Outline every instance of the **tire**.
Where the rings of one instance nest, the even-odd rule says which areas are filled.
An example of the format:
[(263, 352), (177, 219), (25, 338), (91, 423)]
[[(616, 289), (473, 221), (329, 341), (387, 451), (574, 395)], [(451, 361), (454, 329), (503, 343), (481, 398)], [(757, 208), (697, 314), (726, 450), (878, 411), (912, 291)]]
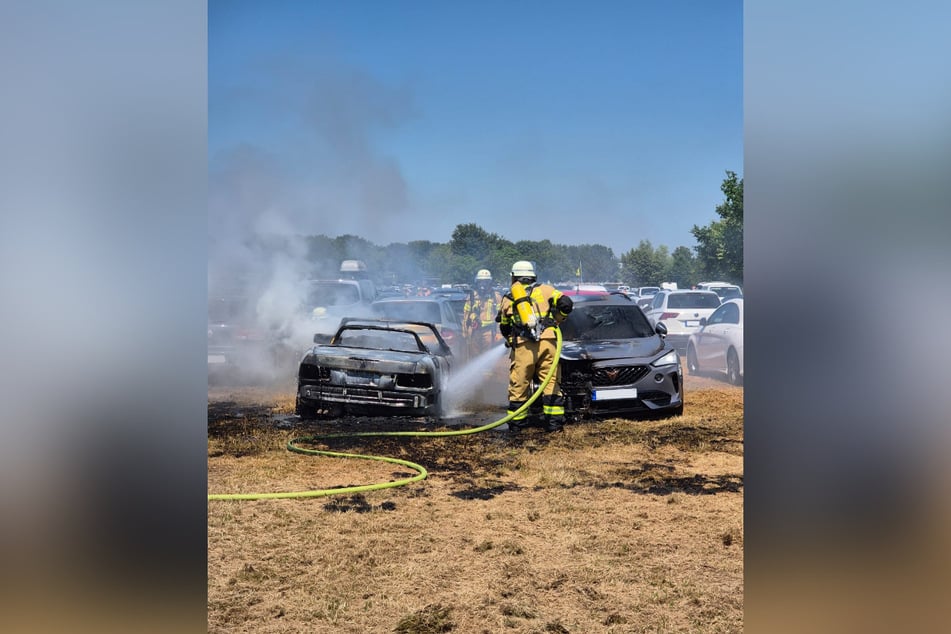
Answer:
[(687, 352), (687, 366), (690, 374), (694, 375), (699, 374), (699, 368), (697, 359), (696, 352), (692, 344), (688, 345)]
[(318, 418), (318, 409), (312, 404), (302, 403), (300, 399), (298, 398), (295, 409), (297, 414), (301, 419), (308, 420), (312, 420)]
[(740, 373), (738, 356), (734, 348), (729, 348), (727, 356), (727, 377), (729, 382), (733, 385), (739, 385), (742, 380)]

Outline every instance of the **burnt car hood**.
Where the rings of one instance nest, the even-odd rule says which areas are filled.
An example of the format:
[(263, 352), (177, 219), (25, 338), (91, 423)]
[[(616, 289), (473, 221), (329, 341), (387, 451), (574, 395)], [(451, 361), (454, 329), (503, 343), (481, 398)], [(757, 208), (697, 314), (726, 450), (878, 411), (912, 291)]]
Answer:
[(563, 341), (561, 358), (568, 361), (587, 360), (603, 360), (623, 358), (645, 358), (653, 357), (661, 353), (665, 347), (665, 342), (658, 336), (647, 338), (611, 340), (575, 341)]
[(383, 372), (400, 372), (413, 371), (420, 363), (431, 364), (430, 355), (424, 352), (414, 352), (383, 350), (369, 350), (365, 348), (355, 348), (330, 345), (326, 346), (315, 346), (304, 356), (302, 363), (331, 366), (342, 369), (358, 370), (371, 368)]

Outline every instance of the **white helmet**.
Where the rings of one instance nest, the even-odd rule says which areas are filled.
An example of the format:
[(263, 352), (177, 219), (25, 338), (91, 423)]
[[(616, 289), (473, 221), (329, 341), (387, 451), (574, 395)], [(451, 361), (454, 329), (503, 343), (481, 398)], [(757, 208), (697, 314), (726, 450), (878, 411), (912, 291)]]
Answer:
[(518, 261), (513, 264), (511, 272), (512, 277), (517, 279), (518, 278), (526, 277), (535, 278), (536, 275), (533, 263), (529, 261)]
[(484, 281), (492, 281), (492, 276), (491, 272), (487, 269), (480, 269), (477, 273), (475, 277), (475, 282)]

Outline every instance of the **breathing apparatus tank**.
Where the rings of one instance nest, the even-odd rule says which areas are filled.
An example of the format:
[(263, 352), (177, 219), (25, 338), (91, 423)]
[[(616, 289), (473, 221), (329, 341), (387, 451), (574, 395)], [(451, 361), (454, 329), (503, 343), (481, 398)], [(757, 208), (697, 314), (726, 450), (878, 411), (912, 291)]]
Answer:
[(513, 307), (517, 312), (521, 324), (525, 326), (531, 339), (535, 341), (539, 340), (539, 319), (534, 309), (530, 298), (524, 285), (519, 281), (514, 281), (511, 287), (511, 293), (513, 300)]

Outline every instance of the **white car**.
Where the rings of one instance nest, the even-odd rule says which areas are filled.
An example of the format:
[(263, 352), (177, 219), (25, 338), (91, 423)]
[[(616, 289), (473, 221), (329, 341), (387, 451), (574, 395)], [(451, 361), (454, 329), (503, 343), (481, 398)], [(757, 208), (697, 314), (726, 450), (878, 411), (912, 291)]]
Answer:
[(697, 285), (697, 289), (702, 290), (709, 290), (717, 293), (722, 302), (732, 299), (743, 297), (742, 289), (739, 286), (725, 282), (704, 282)]
[(693, 374), (706, 371), (721, 372), (725, 373), (730, 383), (736, 385), (740, 383), (744, 374), (743, 359), (743, 299), (732, 299), (725, 302), (706, 319), (701, 322), (701, 328), (689, 336), (687, 350), (687, 364), (689, 371)]
[(711, 291), (691, 290), (662, 290), (654, 295), (649, 306), (643, 309), (652, 327), (662, 322), (667, 330), (667, 339), (681, 354), (686, 350), (688, 337), (700, 327), (700, 320), (711, 316), (721, 303), (717, 294)]

